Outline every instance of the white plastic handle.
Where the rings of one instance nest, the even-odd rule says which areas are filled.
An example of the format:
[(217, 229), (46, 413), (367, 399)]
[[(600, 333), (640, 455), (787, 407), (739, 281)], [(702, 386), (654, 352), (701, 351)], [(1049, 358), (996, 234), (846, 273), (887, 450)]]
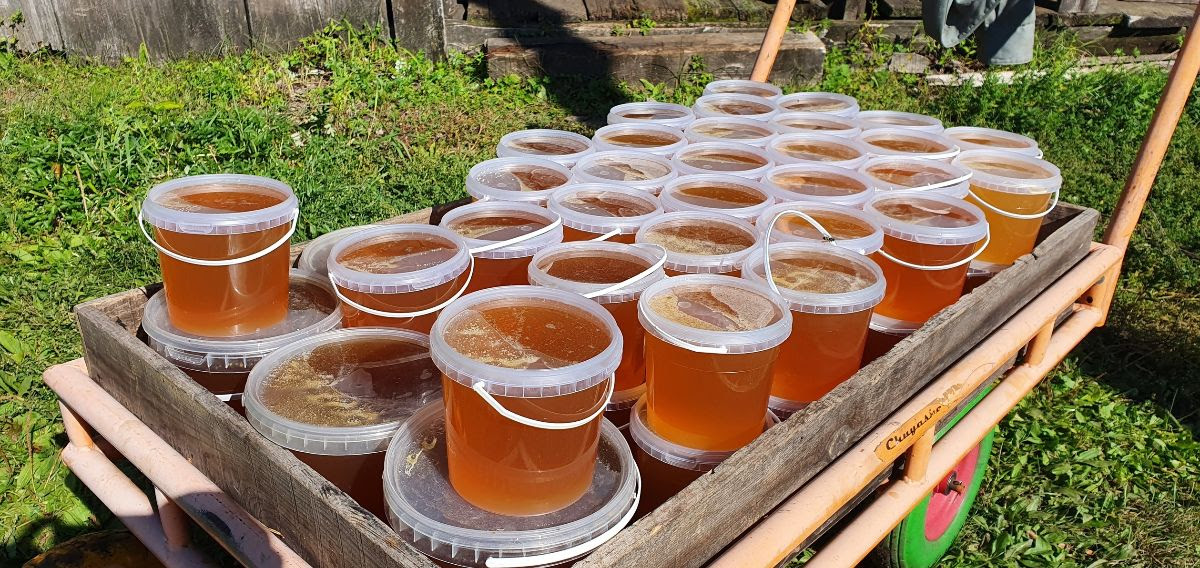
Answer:
[(973, 176), (969, 172), (968, 174), (948, 180), (916, 187), (903, 189), (903, 191), (930, 191), (954, 186), (967, 181)]
[(475, 392), (496, 411), (506, 418), (523, 425), (546, 430), (567, 430), (584, 426), (603, 414), (611, 400), (615, 389), (615, 375), (608, 378), (605, 398), (596, 411), (585, 419), (565, 423), (547, 422), (529, 418), (511, 411), (501, 405), (486, 389), (486, 384), (481, 381), (475, 383), (472, 387)]
[(169, 250), (158, 243), (146, 229), (143, 213), (139, 211), (137, 218), (138, 226), (148, 241), (161, 253), (176, 260), (194, 265), (215, 267), (220, 266), (229, 266), (249, 262), (263, 257), (289, 242), (297, 228), (300, 211), (298, 207), (292, 214), (291, 227), (285, 236), (265, 249), (247, 256), (223, 260), (210, 260), (196, 259), (182, 255)]
[(791, 209), (782, 211), (776, 215), (768, 226), (768, 235), (763, 244), (764, 266), (764, 275), (767, 283), (772, 290), (777, 294), (781, 294), (772, 276), (770, 253), (769, 249), (770, 243), (770, 231), (773, 231), (776, 224), (783, 216), (791, 214), (800, 217), (810, 223), (822, 236), (823, 240), (833, 246), (839, 246), (834, 238), (816, 219), (805, 213), (798, 210)]
[(442, 303), (432, 307), (412, 312), (392, 312), (373, 309), (361, 305), (347, 298), (341, 291), (331, 274), (330, 278), (335, 294), (340, 301), (359, 311), (384, 318), (414, 318), (438, 312), (448, 306), (462, 296), (468, 288), (473, 278), (475, 263), (473, 256), (469, 255), (469, 265), (467, 278), (461, 288), (448, 299)]
[(725, 346), (704, 346), (692, 344), (676, 338), (663, 330), (656, 324), (647, 319), (643, 319), (642, 323), (653, 330), (655, 337), (675, 346), (693, 352), (707, 354), (729, 354), (729, 349)]
[(616, 228), (598, 237), (588, 240), (591, 241), (605, 241), (610, 238), (615, 236), (621, 234), (621, 228)]
[(645, 278), (658, 271), (666, 263), (666, 252), (665, 247), (653, 244), (663, 250), (662, 257), (645, 270), (625, 280), (599, 290), (583, 294), (585, 298), (591, 299), (611, 293), (620, 290)]
[(885, 258), (899, 265), (917, 270), (926, 271), (932, 271), (945, 270), (955, 268), (971, 262), (981, 254), (986, 249), (990, 242), (991, 236), (989, 227), (983, 244), (971, 255), (963, 259), (950, 264), (933, 266), (913, 264), (899, 259), (891, 255), (881, 248), (876, 252)]
[(981, 205), (990, 210), (1002, 216), (1015, 219), (1026, 220), (1040, 219), (1046, 215), (1055, 208), (1059, 200), (1060, 192), (1061, 188), (1055, 190), (1050, 204), (1044, 211), (1034, 214), (1019, 214), (999, 209), (984, 200), (972, 191), (968, 191), (968, 195)]
[(553, 222), (542, 228), (531, 232), (508, 240), (491, 243), (470, 249), (471, 255), (498, 249), (525, 241), (547, 233), (562, 225), (561, 217), (554, 219)]

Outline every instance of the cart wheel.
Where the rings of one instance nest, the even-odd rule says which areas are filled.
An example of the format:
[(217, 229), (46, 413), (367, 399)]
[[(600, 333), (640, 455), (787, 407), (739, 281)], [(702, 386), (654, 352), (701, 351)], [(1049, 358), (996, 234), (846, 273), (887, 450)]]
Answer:
[(877, 547), (872, 556), (875, 564), (892, 568), (929, 568), (935, 565), (949, 549), (965, 523), (972, 505), (981, 487), (988, 464), (995, 433), (994, 429), (970, 452), (959, 463), (884, 541)]

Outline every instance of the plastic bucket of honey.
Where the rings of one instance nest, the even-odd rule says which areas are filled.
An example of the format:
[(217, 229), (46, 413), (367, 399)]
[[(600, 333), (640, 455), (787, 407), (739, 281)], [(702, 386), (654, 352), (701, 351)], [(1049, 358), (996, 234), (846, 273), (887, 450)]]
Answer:
[(553, 191), (566, 185), (571, 179), (571, 170), (555, 162), (539, 158), (524, 157), (498, 158), (478, 163), (470, 169), (466, 178), (466, 191), (477, 201), (509, 201), (544, 205)]
[(966, 200), (982, 208), (991, 229), (992, 239), (988, 246), (971, 265), (972, 269), (993, 273), (1013, 264), (1020, 257), (1033, 251), (1042, 218), (1056, 206), (1063, 179), (1059, 169), (1052, 164), (1038, 158), (997, 150), (970, 150), (962, 153), (953, 163), (972, 172), (970, 183), (971, 193)]
[(629, 435), (630, 410), (644, 395), (646, 391), (646, 386), (644, 382), (637, 387), (625, 391), (615, 392), (605, 412), (605, 418), (614, 424), (626, 434), (627, 442), (629, 439)]
[(764, 98), (770, 100), (774, 100), (782, 95), (782, 89), (774, 84), (759, 81), (736, 79), (711, 81), (705, 87), (702, 95), (724, 94), (728, 93), (750, 95)]
[(692, 108), (697, 119), (706, 117), (727, 116), (733, 116), (762, 121), (766, 121), (779, 112), (771, 99), (750, 95), (731, 93), (705, 95), (698, 98)]
[(963, 200), (930, 192), (899, 191), (878, 196), (866, 205), (865, 212), (881, 226), (885, 235), (884, 246), (871, 257), (883, 270), (887, 284), (884, 300), (875, 308), (876, 317), (881, 321), (901, 322), (905, 325), (918, 327), (940, 310), (954, 303), (961, 296), (968, 266), (988, 244), (989, 227), (983, 212), (977, 207)]
[(757, 120), (730, 116), (698, 118), (684, 130), (684, 134), (690, 143), (711, 142), (729, 142), (740, 143), (762, 148), (777, 134), (769, 125)]
[(653, 124), (631, 123), (622, 123), (602, 127), (596, 131), (592, 139), (594, 147), (599, 151), (610, 151), (615, 150), (647, 152), (659, 156), (670, 158), (680, 149), (687, 145), (688, 141), (677, 128)]
[(882, 110), (860, 112), (857, 116), (860, 126), (864, 131), (877, 128), (904, 128), (925, 131), (935, 133), (940, 133), (944, 131), (944, 127), (941, 121), (933, 117), (916, 113)]
[(297, 261), (297, 268), (323, 275), (327, 275), (329, 254), (333, 247), (342, 240), (358, 232), (382, 225), (368, 224), (341, 228), (324, 234), (312, 240), (306, 245)]
[(855, 98), (842, 94), (822, 92), (801, 92), (783, 96), (776, 100), (777, 107), (783, 112), (807, 112), (822, 113), (842, 117), (854, 118), (860, 113), (860, 105)]
[(841, 248), (867, 255), (873, 254), (883, 246), (884, 236), (882, 229), (873, 218), (860, 209), (832, 204), (804, 201), (779, 203), (770, 207), (762, 213), (755, 226), (771, 243), (788, 242), (833, 243)]
[(574, 184), (555, 193), (547, 205), (549, 210), (559, 215), (562, 220), (565, 242), (603, 240), (633, 244), (636, 231), (646, 221), (664, 212), (657, 197), (643, 190), (609, 184), (585, 183)]
[(968, 195), (971, 172), (961, 166), (945, 162), (906, 157), (878, 157), (869, 160), (858, 170), (872, 182), (879, 194), (907, 190), (936, 193), (962, 199)]
[(198, 383), (239, 412), (243, 412), (241, 399), (250, 370), (270, 353), (295, 341), (337, 328), (341, 321), (337, 300), (329, 281), (319, 274), (293, 269), (290, 275), (289, 310), (284, 322), (250, 335), (232, 337), (208, 337), (193, 335), (175, 328), (168, 317), (165, 291), (161, 291), (150, 298), (144, 309), (142, 324), (149, 346)]
[(440, 226), (458, 234), (467, 244), (474, 259), (473, 273), (467, 286), (467, 293), (492, 287), (525, 284), (527, 267), (533, 255), (549, 246), (563, 241), (562, 220), (554, 213), (545, 208), (530, 204), (507, 202), (479, 202), (456, 208), (443, 216)]
[(903, 340), (913, 334), (918, 326), (914, 327), (912, 324), (873, 316), (871, 321), (863, 356), (863, 362), (864, 366), (883, 356)]
[(729, 215), (700, 211), (681, 211), (661, 215), (645, 223), (636, 235), (635, 243), (656, 245), (666, 250), (665, 270), (669, 277), (684, 274), (723, 274), (739, 276), (741, 264), (751, 250), (759, 244), (761, 234), (748, 222)]
[(601, 305), (578, 294), (541, 286), (509, 286), (471, 293), (443, 310), (431, 333), (431, 354), (441, 372), (446, 410), (446, 428), (449, 481), (459, 496), (476, 507), (498, 514), (514, 516), (544, 515), (568, 507), (587, 492), (593, 478), (602, 416), (615, 390), (614, 374), (622, 360), (623, 346), (621, 332), (613, 316)]
[[(138, 217), (139, 228), (158, 251), (164, 286), (169, 292), (167, 308), (172, 325), (183, 332), (212, 337), (232, 336), (254, 333), (280, 323), (287, 315), (290, 259), (288, 244), (297, 224), (299, 212), (298, 202), (289, 186), (276, 180), (256, 176), (218, 174), (180, 178), (157, 185), (148, 192)], [(154, 226), (154, 237), (147, 232), (144, 223)]]
[(767, 191), (779, 202), (808, 201), (841, 205), (860, 209), (873, 197), (875, 190), (873, 183), (859, 172), (839, 167), (810, 164), (789, 164), (777, 166), (766, 173), (762, 181)]
[(770, 123), (779, 134), (802, 133), (808, 133), (830, 135), (854, 139), (862, 132), (855, 119), (817, 112), (785, 112), (773, 117)]
[(866, 256), (839, 247), (813, 243), (788, 242), (770, 245), (769, 282), (765, 254), (752, 254), (744, 265), (742, 277), (754, 282), (771, 285), (790, 307), (793, 321), (791, 336), (783, 343), (775, 368), (769, 407), (782, 416), (787, 416), (822, 397), (860, 369), (873, 307), (882, 300), (885, 289), (884, 277), (880, 268)]
[(452, 444), (453, 427), (448, 429), (442, 402), (435, 402), (420, 411), (401, 426), (389, 446), (382, 485), (387, 498), (389, 522), (400, 538), (440, 565), (476, 568), (561, 566), (582, 557), (609, 540), (632, 520), (640, 498), (640, 477), (629, 447), (616, 427), (603, 421), (598, 424), (599, 434), (595, 450), (596, 466), (582, 497), (564, 508), (544, 515), (517, 517), (498, 514), (478, 507), (458, 495), (453, 487), (454, 481), (452, 459), (447, 453), (448, 443)]
[(1036, 141), (1028, 137), (1006, 131), (977, 127), (953, 127), (945, 130), (944, 134), (955, 141), (963, 150), (982, 150), (987, 149), (1009, 151), (1041, 159), (1043, 154)]
[(438, 396), (438, 373), (430, 358), (428, 336), (413, 331), (385, 328), (360, 328), (327, 332), (294, 342), (269, 354), (250, 373), (244, 398), (247, 420), (263, 436), (288, 450), (371, 512), (385, 519), (382, 484), (384, 453), (391, 438), (404, 420)]
[(615, 184), (642, 190), (656, 195), (667, 183), (678, 175), (670, 159), (639, 151), (623, 150), (615, 150), (594, 153), (581, 159), (573, 170), (576, 181), (584, 183), (602, 183)]
[(612, 107), (607, 117), (607, 124), (628, 123), (632, 122), (657, 124), (682, 130), (696, 118), (691, 108), (678, 104), (654, 102), (639, 102), (622, 104)]
[(536, 158), (547, 159), (570, 169), (583, 156), (594, 151), (592, 143), (588, 137), (568, 131), (545, 129), (531, 129), (512, 132), (501, 137), (496, 150), (497, 157)]
[(794, 133), (792, 134), (780, 134), (768, 144), (767, 151), (772, 160), (780, 165), (801, 163), (825, 165), (850, 169), (855, 169), (868, 159), (867, 150), (854, 140), (830, 135), (807, 133)]
[(673, 160), (673, 165), (680, 176), (700, 174), (725, 174), (757, 179), (774, 166), (774, 162), (762, 148), (734, 142), (702, 142), (689, 145), (677, 152)]
[(428, 334), (439, 310), (463, 294), (471, 279), (472, 257), (467, 244), (457, 233), (444, 228), (430, 225), (403, 224), (378, 227), (357, 233), (341, 241), (330, 252), (327, 271), (342, 304), (344, 327), (396, 327)]
[(872, 157), (903, 157), (945, 161), (951, 161), (960, 151), (959, 146), (951, 139), (940, 134), (913, 129), (897, 128), (877, 128), (864, 131), (857, 139), (865, 148)]
[(753, 223), (762, 211), (774, 203), (774, 199), (761, 183), (744, 177), (718, 174), (696, 174), (678, 178), (669, 183), (658, 197), (667, 212), (684, 211), (703, 211), (726, 214)]

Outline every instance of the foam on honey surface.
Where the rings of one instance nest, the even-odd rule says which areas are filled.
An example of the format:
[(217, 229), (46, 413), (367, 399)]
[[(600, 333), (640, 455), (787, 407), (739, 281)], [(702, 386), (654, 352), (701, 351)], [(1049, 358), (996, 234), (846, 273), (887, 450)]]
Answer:
[(710, 137), (737, 140), (762, 138), (773, 134), (767, 130), (746, 125), (734, 124), (708, 124), (695, 128), (695, 132)]
[(918, 164), (907, 163), (902, 165), (890, 164), (881, 164), (868, 167), (865, 171), (868, 175), (891, 184), (908, 188), (919, 187), (946, 182), (954, 178), (948, 172), (938, 167), (924, 166)]
[(607, 159), (591, 163), (585, 171), (588, 175), (616, 181), (644, 181), (656, 179), (666, 176), (670, 173), (670, 169), (662, 164), (647, 160), (639, 160), (635, 158), (622, 161), (614, 159)]
[(868, 189), (864, 184), (850, 177), (823, 172), (790, 172), (772, 175), (770, 181), (781, 188), (793, 192), (807, 195), (820, 196), (841, 196), (862, 193)]
[(483, 172), (476, 176), (477, 180), (490, 187), (512, 191), (542, 191), (562, 186), (568, 182), (569, 178), (561, 173), (552, 169), (535, 166), (517, 166)]
[(967, 143), (978, 145), (1012, 149), (1027, 148), (1031, 146), (1021, 141), (978, 133), (971, 133), (969, 134), (959, 133), (957, 134), (951, 134), (951, 138)]
[(863, 142), (869, 145), (897, 152), (916, 153), (932, 153), (945, 152), (951, 150), (947, 146), (928, 140), (911, 137), (889, 136), (874, 136), (869, 138), (864, 137)]
[(674, 109), (645, 109), (643, 110), (631, 110), (619, 115), (625, 118), (639, 120), (661, 120), (687, 117), (687, 113)]
[(499, 212), (463, 216), (448, 223), (447, 227), (465, 238), (481, 240), (500, 241), (512, 239), (545, 227), (551, 223), (546, 219), (517, 212)]
[(804, 118), (800, 119), (792, 119), (780, 122), (781, 125), (793, 128), (816, 131), (844, 130), (847, 128), (843, 124), (811, 118)]
[(816, 161), (839, 161), (855, 159), (862, 155), (859, 151), (849, 146), (827, 142), (813, 141), (809, 142), (793, 142), (775, 147), (777, 150), (794, 158)]
[(592, 284), (611, 284), (625, 281), (641, 273), (650, 267), (651, 263), (641, 258), (626, 254), (603, 252), (597, 252), (587, 255), (565, 253), (558, 256), (544, 259), (538, 267), (546, 274), (569, 281)]
[(990, 174), (1013, 179), (1048, 179), (1054, 175), (1050, 172), (1043, 168), (1023, 162), (1007, 161), (1002, 158), (981, 156), (968, 158), (961, 161), (961, 165), (970, 169), (985, 172)]
[(900, 116), (877, 116), (866, 118), (861, 121), (867, 124), (880, 125), (889, 125), (903, 127), (910, 127), (929, 126), (932, 122), (925, 120)]
[(748, 101), (733, 101), (725, 100), (723, 101), (707, 101), (706, 106), (713, 111), (724, 114), (738, 116), (765, 114), (774, 110), (769, 106), (754, 102)]
[(656, 132), (625, 132), (627, 133), (608, 134), (602, 139), (611, 144), (625, 147), (640, 148), (650, 148), (666, 146), (678, 143), (682, 137)]
[(967, 227), (975, 224), (981, 220), (967, 210), (952, 205), (917, 197), (887, 200), (874, 204), (875, 209), (887, 217), (912, 225), (945, 228)]
[(516, 139), (508, 144), (509, 146), (526, 154), (541, 155), (569, 155), (587, 150), (587, 146), (580, 142), (565, 138), (531, 138)]
[(768, 98), (776, 96), (775, 92), (769, 89), (745, 85), (722, 85), (715, 88), (715, 93), (729, 93), (744, 94)]
[(662, 317), (675, 323), (702, 330), (731, 332), (756, 330), (769, 326), (782, 318), (778, 308), (771, 300), (761, 294), (740, 287), (718, 284), (692, 285), (688, 284), (666, 289), (649, 300), (649, 307)]
[[(778, 258), (773, 254), (771, 263), (772, 277), (777, 286), (798, 292), (818, 294), (839, 294), (865, 289), (876, 281), (875, 275), (861, 267), (835, 257), (818, 258), (812, 255)], [(757, 270), (760, 275), (766, 275), (761, 267)]]
[[(843, 240), (861, 238), (871, 235), (874, 231), (873, 227), (863, 221), (847, 215), (815, 211), (803, 211), (821, 224), (835, 239)], [(798, 216), (790, 215), (781, 218), (774, 226), (775, 230), (800, 238), (822, 240), (822, 234), (806, 220)]]
[(740, 227), (717, 221), (697, 219), (666, 222), (652, 227), (645, 234), (644, 241), (662, 246), (672, 252), (683, 254), (713, 256), (734, 253), (752, 247), (755, 243), (755, 237)]
[(392, 274), (412, 272), (441, 264), (453, 257), (458, 247), (452, 242), (438, 238), (403, 235), (391, 235), (351, 245), (337, 257), (337, 263), (344, 267), (361, 272), (376, 274)]
[(747, 207), (761, 204), (768, 198), (757, 191), (731, 184), (709, 183), (696, 183), (698, 184), (681, 187), (672, 193), (678, 199), (686, 203), (702, 207), (730, 209)]
[(330, 314), (337, 306), (337, 300), (335, 296), (323, 287), (308, 282), (292, 280), (289, 289), (289, 312), (318, 312), (321, 316)]
[(514, 304), (510, 298), (489, 305), (485, 303), (463, 311), (453, 317), (445, 328), (444, 337), (449, 346), (468, 358), (490, 365), (512, 369), (553, 369), (580, 363), (596, 356), (609, 346), (612, 340), (606, 327), (596, 318), (580, 309), (538, 300)]
[(267, 409), (284, 418), (306, 424), (333, 427), (350, 427), (374, 425), (401, 419), (437, 395), (440, 375), (429, 356), (428, 348), (416, 343), (397, 339), (373, 338), (356, 338), (319, 346), (288, 360), (272, 371), (264, 381), (260, 396)]
[(684, 163), (696, 168), (711, 171), (742, 171), (755, 169), (766, 165), (767, 161), (761, 157), (752, 154), (718, 149), (694, 151), (684, 153), (680, 159)]
[(215, 214), (245, 212), (263, 209), (283, 203), (287, 198), (284, 194), (267, 188), (237, 184), (210, 184), (208, 185), (192, 186), (168, 192), (157, 198), (156, 203), (173, 210), (185, 212)]
[(613, 193), (575, 194), (562, 200), (561, 204), (570, 210), (585, 214), (596, 216), (621, 218), (622, 217), (635, 217), (650, 214), (655, 210), (654, 204), (614, 192)]
[(843, 101), (831, 98), (812, 98), (793, 101), (784, 106), (787, 110), (792, 111), (827, 112), (832, 112), (849, 108), (849, 105)]

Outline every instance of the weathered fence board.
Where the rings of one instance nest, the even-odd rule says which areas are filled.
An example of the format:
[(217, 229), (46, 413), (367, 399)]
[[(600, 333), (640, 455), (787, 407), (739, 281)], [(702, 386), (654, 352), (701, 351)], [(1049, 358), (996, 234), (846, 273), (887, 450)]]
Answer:
[(390, 35), (386, 0), (246, 0), (249, 11), (249, 29), (255, 46), (270, 49), (285, 49), (295, 45), (297, 40), (323, 28), (331, 21), (345, 20), (356, 26), (364, 27), (379, 26), (382, 31), (382, 38)]

